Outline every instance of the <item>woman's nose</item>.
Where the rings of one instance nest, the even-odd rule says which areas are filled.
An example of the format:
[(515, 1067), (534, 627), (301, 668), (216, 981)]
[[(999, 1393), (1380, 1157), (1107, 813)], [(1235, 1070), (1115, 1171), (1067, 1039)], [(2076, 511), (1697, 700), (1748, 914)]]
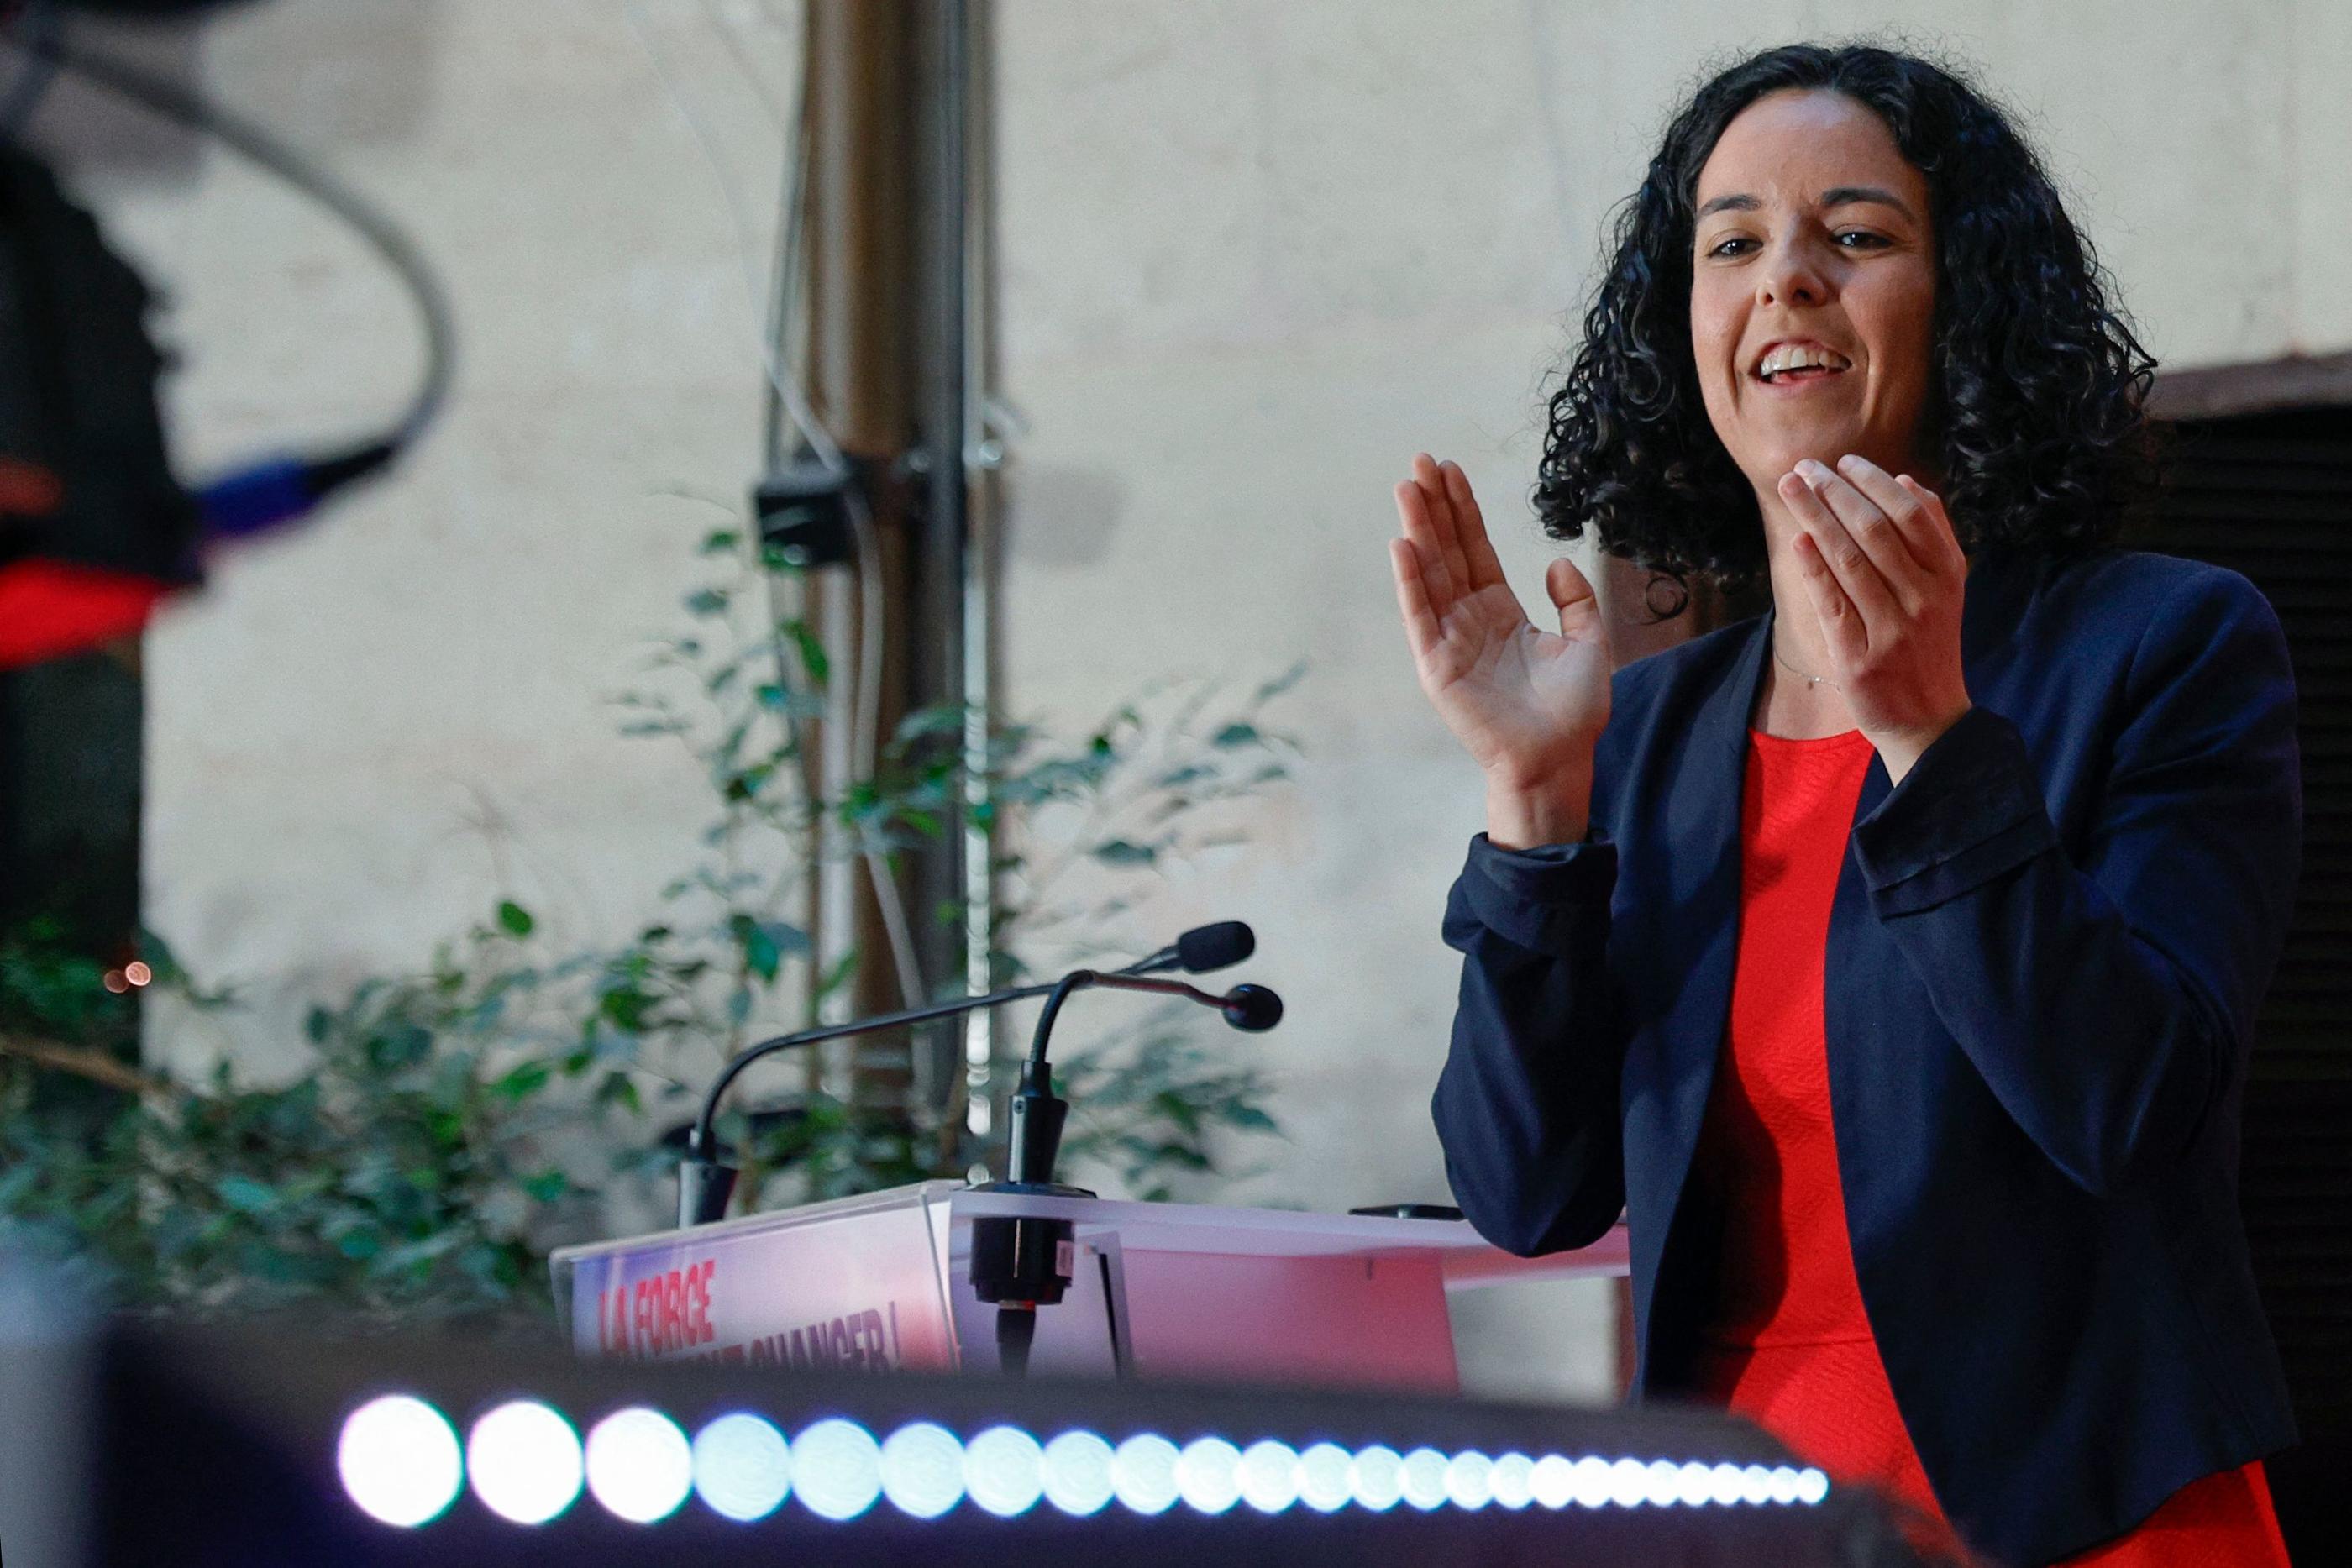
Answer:
[(1785, 240), (1772, 246), (1758, 276), (1759, 303), (1790, 305), (1822, 303), (1830, 293), (1825, 273), (1809, 248), (1802, 244)]

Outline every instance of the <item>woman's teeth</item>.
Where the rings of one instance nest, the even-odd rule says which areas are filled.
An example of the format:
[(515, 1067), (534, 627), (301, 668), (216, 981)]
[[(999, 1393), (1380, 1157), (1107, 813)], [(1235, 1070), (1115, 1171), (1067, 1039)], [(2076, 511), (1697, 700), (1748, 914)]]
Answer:
[(1840, 372), (1849, 368), (1851, 361), (1842, 355), (1817, 346), (1781, 345), (1767, 353), (1758, 366), (1759, 378), (1769, 382), (1785, 376), (1801, 377), (1810, 374), (1829, 374)]

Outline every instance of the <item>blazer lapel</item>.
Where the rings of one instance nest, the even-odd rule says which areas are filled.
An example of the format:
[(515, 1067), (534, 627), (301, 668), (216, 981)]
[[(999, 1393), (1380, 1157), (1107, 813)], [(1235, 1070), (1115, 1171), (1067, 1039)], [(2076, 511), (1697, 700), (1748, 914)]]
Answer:
[(1674, 786), (1667, 841), (1682, 868), (1677, 883), (1678, 941), (1698, 940), (1695, 957), (1682, 977), (1670, 1030), (1668, 1141), (1678, 1160), (1673, 1190), (1677, 1202), (1700, 1132), (1727, 1021), (1738, 937), (1741, 887), (1741, 818), (1749, 724), (1770, 650), (1773, 613), (1769, 610), (1758, 622), (1724, 680), (1702, 699), (1694, 716), (1686, 753)]

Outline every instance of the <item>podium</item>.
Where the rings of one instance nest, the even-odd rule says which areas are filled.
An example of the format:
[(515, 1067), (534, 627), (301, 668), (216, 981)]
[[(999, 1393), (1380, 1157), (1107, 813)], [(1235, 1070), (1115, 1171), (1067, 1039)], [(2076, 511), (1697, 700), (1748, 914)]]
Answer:
[(1073, 1223), (1072, 1285), (1062, 1302), (1040, 1308), (1028, 1367), (1039, 1375), (1236, 1380), (1442, 1393), (1459, 1389), (1446, 1297), (1451, 1291), (1512, 1281), (1623, 1275), (1628, 1262), (1622, 1226), (1588, 1249), (1526, 1260), (1487, 1245), (1465, 1222), (1007, 1194), (939, 1180), (716, 1224), (558, 1250), (551, 1262), (558, 1310), (575, 1352), (584, 1356), (870, 1371), (995, 1371), (994, 1308), (975, 1297), (968, 1277), (972, 1223), (981, 1218), (1037, 1216)]

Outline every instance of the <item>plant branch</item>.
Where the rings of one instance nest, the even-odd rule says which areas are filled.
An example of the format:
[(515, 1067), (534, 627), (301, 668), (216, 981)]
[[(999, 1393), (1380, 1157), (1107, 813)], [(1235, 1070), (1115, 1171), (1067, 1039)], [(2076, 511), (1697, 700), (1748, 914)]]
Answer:
[(177, 1091), (168, 1082), (144, 1074), (102, 1051), (67, 1045), (61, 1042), (0, 1033), (0, 1054), (12, 1055), (52, 1070), (78, 1076), (125, 1093), (166, 1100), (176, 1097)]

